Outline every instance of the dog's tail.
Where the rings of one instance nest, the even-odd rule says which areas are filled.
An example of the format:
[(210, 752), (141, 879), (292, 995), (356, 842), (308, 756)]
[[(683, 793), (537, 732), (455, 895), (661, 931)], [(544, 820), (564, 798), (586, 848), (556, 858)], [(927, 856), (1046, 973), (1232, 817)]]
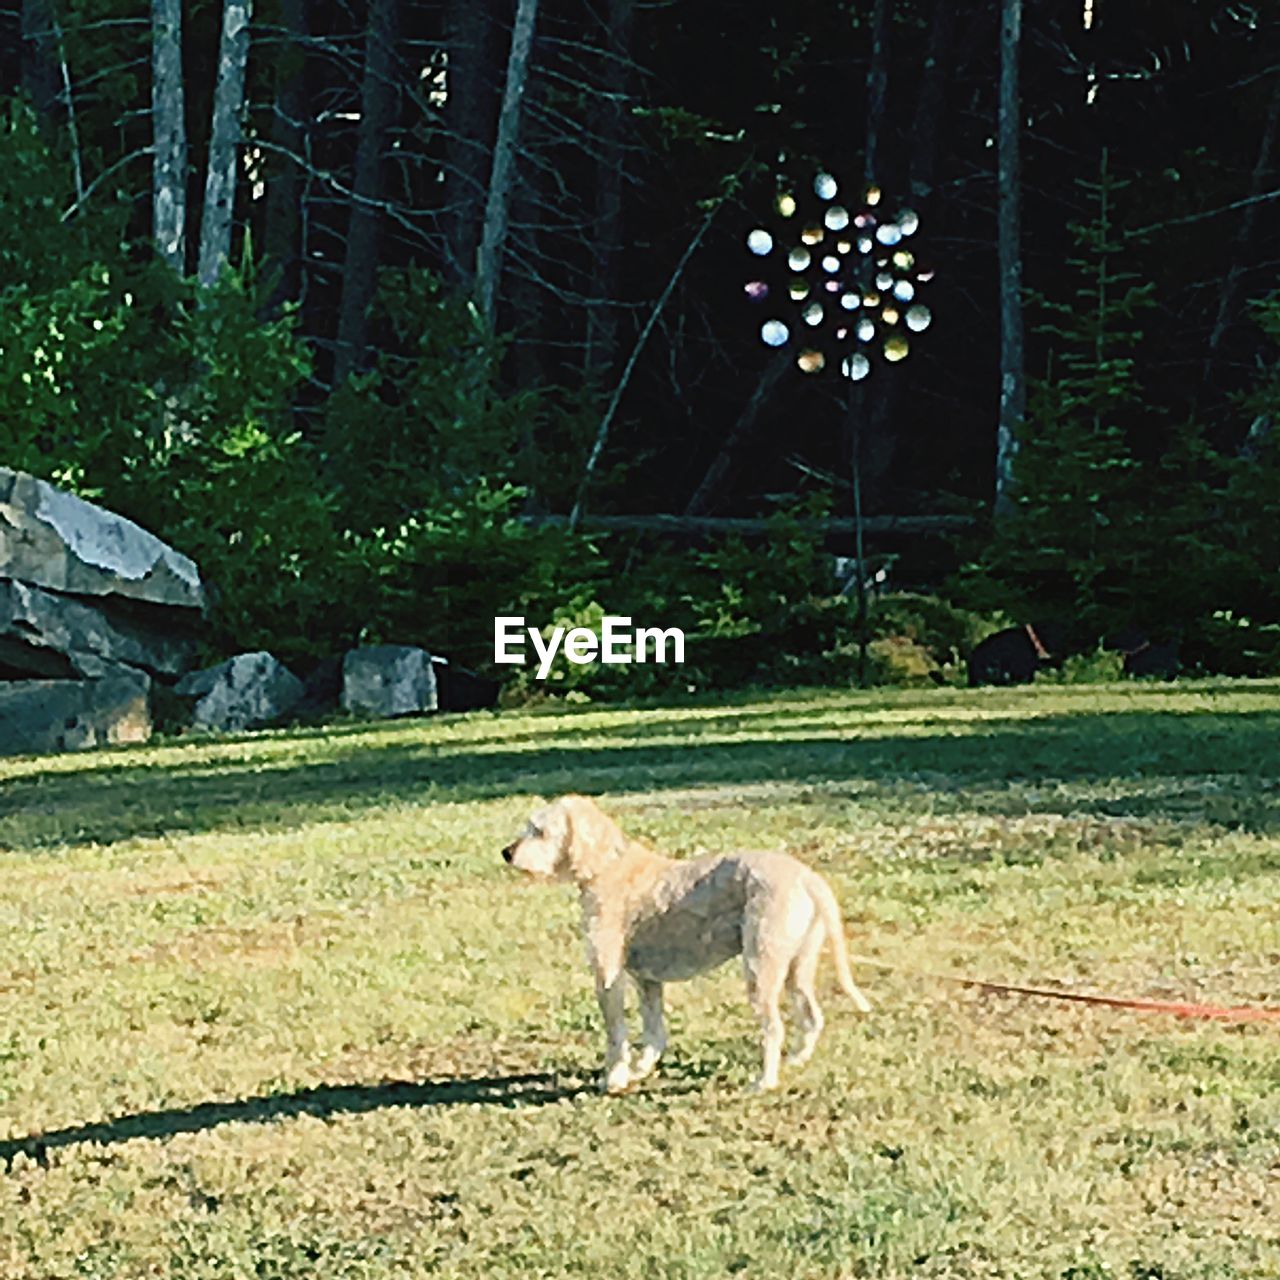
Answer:
[(842, 989), (854, 1002), (860, 1012), (870, 1012), (871, 1004), (855, 983), (851, 971), (841, 915), (838, 904), (830, 887), (821, 877), (814, 873), (806, 878), (806, 885), (829, 939), (838, 980)]

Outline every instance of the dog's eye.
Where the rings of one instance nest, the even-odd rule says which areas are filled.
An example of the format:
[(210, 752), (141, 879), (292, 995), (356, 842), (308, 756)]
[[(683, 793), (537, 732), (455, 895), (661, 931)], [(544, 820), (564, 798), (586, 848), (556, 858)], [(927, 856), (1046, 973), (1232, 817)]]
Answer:
[(530, 836), (534, 839), (541, 839), (543, 835), (542, 830), (536, 826), (530, 826)]

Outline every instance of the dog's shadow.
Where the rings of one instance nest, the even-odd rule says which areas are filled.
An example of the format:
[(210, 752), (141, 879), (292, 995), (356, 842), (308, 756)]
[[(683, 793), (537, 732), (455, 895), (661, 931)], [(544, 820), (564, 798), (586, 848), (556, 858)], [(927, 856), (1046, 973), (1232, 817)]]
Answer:
[(413, 1081), (386, 1081), (375, 1084), (323, 1084), (285, 1093), (275, 1093), (228, 1101), (209, 1101), (182, 1107), (140, 1112), (20, 1138), (0, 1140), (0, 1168), (8, 1170), (20, 1153), (43, 1165), (52, 1149), (86, 1143), (107, 1146), (140, 1138), (163, 1139), (177, 1134), (201, 1132), (231, 1123), (265, 1123), (305, 1116), (324, 1118), (369, 1112), (392, 1107), (431, 1108), (481, 1104), (509, 1108), (544, 1105), (597, 1093), (593, 1085), (574, 1074), (547, 1072)]

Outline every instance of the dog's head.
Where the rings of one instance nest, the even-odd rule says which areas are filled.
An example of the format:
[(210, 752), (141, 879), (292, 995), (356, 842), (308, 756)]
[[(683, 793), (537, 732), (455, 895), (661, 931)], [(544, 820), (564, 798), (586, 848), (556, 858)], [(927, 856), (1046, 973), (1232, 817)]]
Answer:
[(522, 832), (501, 852), (504, 860), (517, 869), (537, 877), (581, 881), (590, 878), (598, 865), (620, 847), (622, 840), (620, 829), (589, 798), (568, 794), (533, 812)]

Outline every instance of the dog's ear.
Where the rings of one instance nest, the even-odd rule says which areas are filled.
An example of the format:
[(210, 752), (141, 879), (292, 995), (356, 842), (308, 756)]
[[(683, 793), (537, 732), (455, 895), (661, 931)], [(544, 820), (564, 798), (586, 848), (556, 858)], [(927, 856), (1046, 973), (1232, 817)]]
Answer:
[(599, 866), (622, 847), (623, 837), (620, 828), (590, 798), (577, 795), (566, 795), (555, 803), (565, 816), (567, 834), (566, 848), (576, 875), (593, 875)]

